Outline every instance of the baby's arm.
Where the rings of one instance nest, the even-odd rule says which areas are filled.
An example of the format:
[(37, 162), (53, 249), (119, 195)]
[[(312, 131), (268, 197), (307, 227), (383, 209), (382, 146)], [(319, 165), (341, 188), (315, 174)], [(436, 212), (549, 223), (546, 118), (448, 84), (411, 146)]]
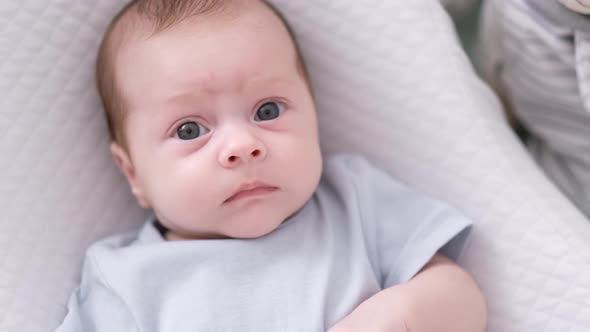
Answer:
[(361, 304), (349, 315), (328, 331), (333, 332), (358, 331), (425, 332), (442, 331), (467, 332), (477, 332), (485, 330), (486, 318), (486, 307), (484, 299), (478, 287), (474, 281), (463, 269), (446, 257), (441, 255), (436, 255), (421, 271), (408, 282), (388, 288), (376, 294)]
[(55, 332), (131, 332), (140, 331), (130, 310), (120, 296), (116, 294), (109, 285), (102, 277), (103, 275), (97, 264), (93, 259), (93, 255), (88, 254), (83, 268), (81, 285), (71, 296), (68, 305), (68, 312), (62, 323)]

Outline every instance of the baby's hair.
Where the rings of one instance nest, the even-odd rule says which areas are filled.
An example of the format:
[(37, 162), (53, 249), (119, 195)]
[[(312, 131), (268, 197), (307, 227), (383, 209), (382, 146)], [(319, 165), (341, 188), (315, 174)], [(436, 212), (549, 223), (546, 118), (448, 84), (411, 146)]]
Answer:
[[(145, 31), (145, 25), (152, 28), (151, 36), (161, 32), (192, 17), (219, 14), (224, 10), (229, 9), (236, 5), (237, 0), (132, 0), (122, 8), (112, 20), (105, 33), (98, 52), (96, 67), (96, 81), (98, 90), (107, 119), (108, 127), (111, 139), (127, 150), (127, 144), (124, 133), (125, 115), (124, 101), (117, 87), (114, 69), (114, 56), (124, 42), (138, 35), (136, 30)], [(293, 33), (283, 16), (277, 9), (265, 0), (260, 0), (273, 11), (282, 22), (287, 30), (295, 46), (297, 66), (298, 70), (305, 80), (308, 81), (306, 68)]]

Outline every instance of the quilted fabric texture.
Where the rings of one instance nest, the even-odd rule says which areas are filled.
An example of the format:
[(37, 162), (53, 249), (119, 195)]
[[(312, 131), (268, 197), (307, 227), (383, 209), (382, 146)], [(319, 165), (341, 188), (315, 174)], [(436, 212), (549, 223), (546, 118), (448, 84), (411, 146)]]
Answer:
[[(490, 314), (488, 332), (588, 331), (590, 319), (590, 225), (540, 173), (505, 124), (499, 104), (486, 87), (475, 76), (457, 42), (449, 20), (439, 2), (432, 0), (395, 1), (369, 0), (300, 1), (274, 0), (294, 26), (307, 60), (318, 103), (322, 142), (326, 153), (341, 151), (362, 153), (408, 183), (453, 204), (475, 220), (477, 225), (460, 262), (474, 275), (488, 298)], [(67, 298), (78, 282), (81, 259), (87, 245), (102, 236), (138, 226), (146, 215), (134, 203), (123, 180), (110, 160), (106, 128), (93, 85), (93, 66), (98, 40), (112, 14), (123, 5), (123, 0), (27, 0), (0, 2), (0, 132), (0, 206), (2, 211), (0, 241), (0, 331), (53, 331), (65, 314)]]

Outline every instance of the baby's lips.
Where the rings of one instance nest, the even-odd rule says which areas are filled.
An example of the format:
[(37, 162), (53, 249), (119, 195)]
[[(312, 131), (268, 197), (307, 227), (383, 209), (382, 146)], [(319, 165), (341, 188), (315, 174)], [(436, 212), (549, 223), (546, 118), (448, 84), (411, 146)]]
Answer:
[(224, 203), (228, 203), (242, 198), (249, 198), (247, 197), (266, 195), (278, 190), (278, 187), (273, 186), (259, 181), (252, 181), (250, 182), (246, 182), (241, 184), (228, 199), (225, 200)]

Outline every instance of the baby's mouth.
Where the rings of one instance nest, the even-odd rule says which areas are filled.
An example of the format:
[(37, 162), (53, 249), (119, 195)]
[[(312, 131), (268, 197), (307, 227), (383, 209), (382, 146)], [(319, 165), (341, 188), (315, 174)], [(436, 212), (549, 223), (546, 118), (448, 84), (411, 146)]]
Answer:
[(276, 192), (280, 188), (273, 186), (257, 181), (253, 182), (245, 183), (238, 187), (234, 193), (229, 198), (224, 201), (224, 203), (228, 203), (239, 200), (244, 199), (263, 196)]

